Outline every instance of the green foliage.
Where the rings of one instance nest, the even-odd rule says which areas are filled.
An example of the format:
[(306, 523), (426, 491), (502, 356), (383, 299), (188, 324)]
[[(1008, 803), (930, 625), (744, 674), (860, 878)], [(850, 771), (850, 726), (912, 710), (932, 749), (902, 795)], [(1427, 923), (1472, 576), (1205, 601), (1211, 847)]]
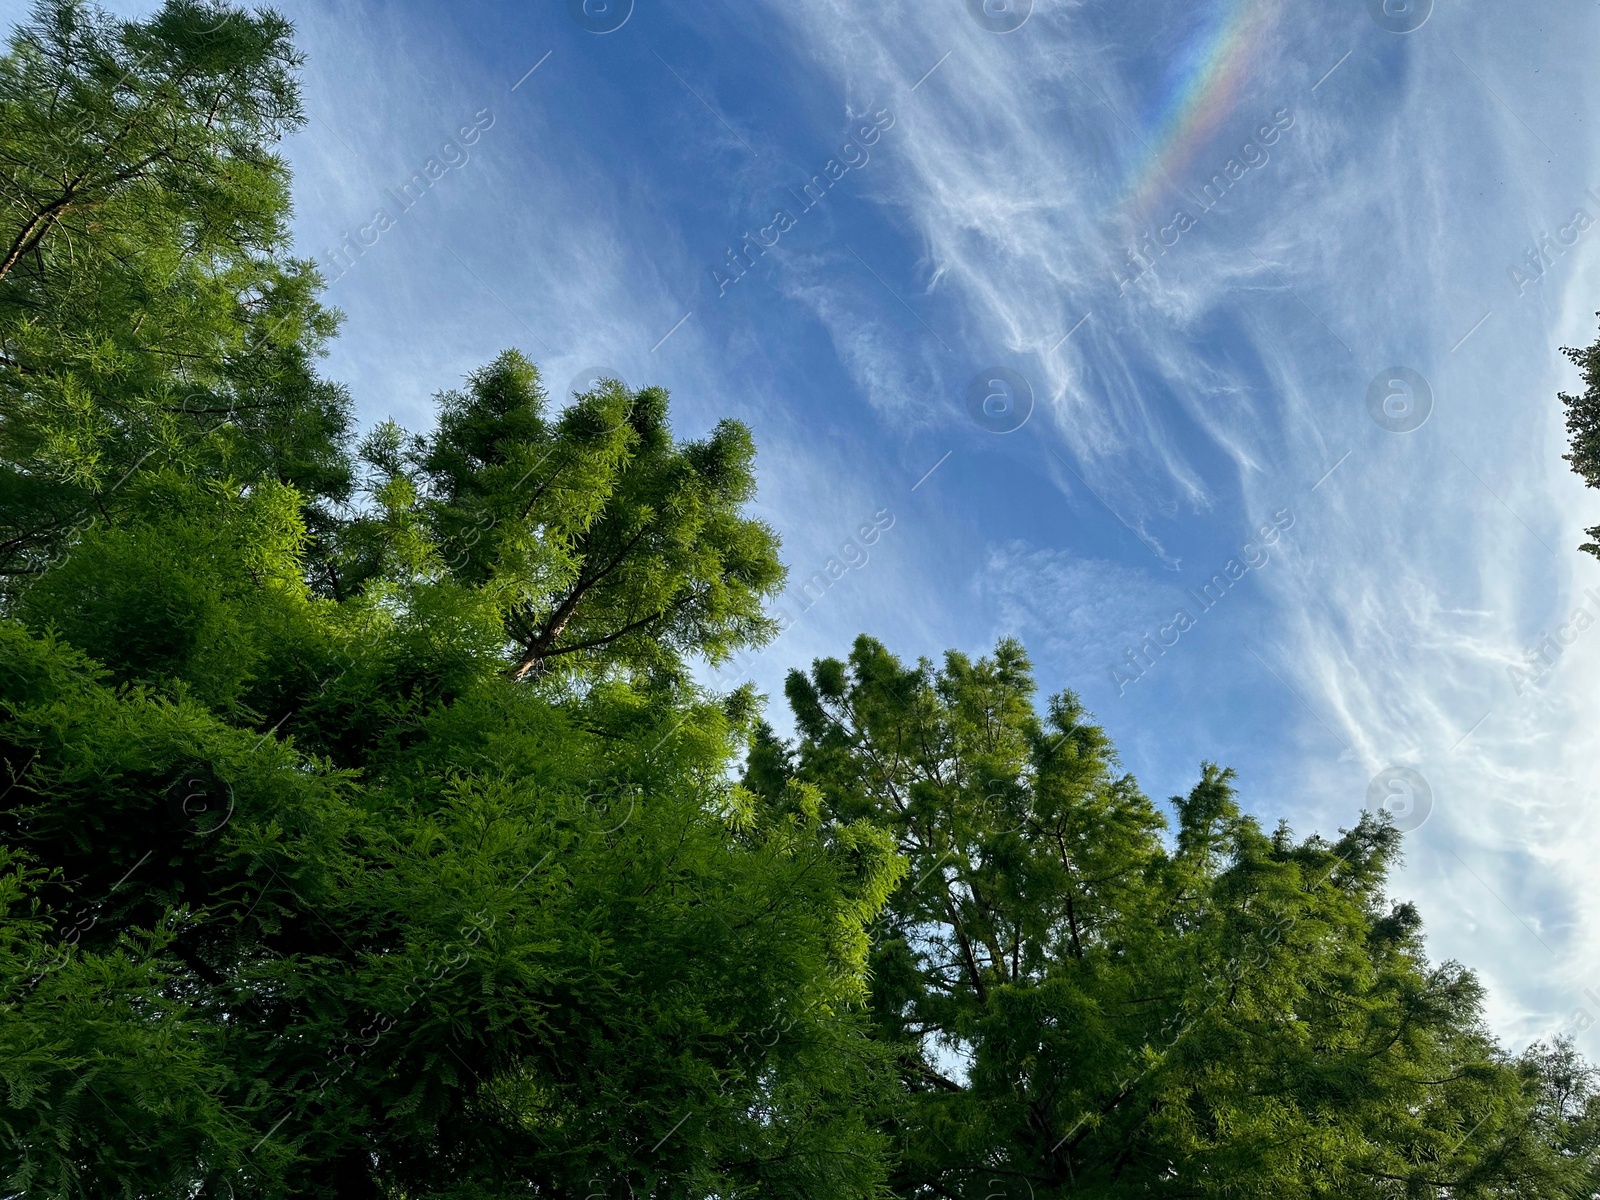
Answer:
[[(78, 651), (10, 624), (4, 628), (4, 749), (20, 781), (7, 798), (22, 848), (58, 872), (31, 892), (62, 915), (90, 898), (96, 918), (66, 957), (130, 994), (128, 1029), (107, 1012), (103, 1070), (134, 1078), (143, 1040), (184, 1037), (185, 1054), (110, 1103), (136, 1130), (111, 1140), (74, 1105), (16, 1105), (36, 1126), (9, 1142), (15, 1170), (111, 1179), (77, 1144), (134, 1145), (123, 1168), (138, 1194), (167, 1194), (140, 1154), (196, 1184), (214, 1174), (238, 1194), (339, 1194), (356, 1186), (415, 1194), (503, 1195), (525, 1180), (567, 1194), (589, 1182), (702, 1195), (759, 1187), (774, 1195), (870, 1193), (881, 1149), (858, 1114), (880, 1102), (884, 1073), (850, 1016), (864, 994), (862, 929), (897, 878), (897, 861), (884, 834), (765, 806), (725, 781), (739, 728), (717, 703), (666, 703), (625, 683), (598, 684), (581, 703), (557, 703), (504, 677), (495, 658), (452, 703), (394, 703), (393, 716), (417, 730), (402, 743), (377, 719), (371, 736), (392, 746), (383, 764), (355, 772), (224, 720), (189, 696), (113, 684)], [(63, 1056), (58, 1042), (14, 1013), (5, 1019), (25, 1061)], [(56, 990), (78, 978), (57, 969), (30, 986), (21, 967), (11, 976), (32, 1009), (48, 1013)], [(153, 1142), (136, 1131), (180, 1111), (209, 1115), (188, 1140)], [(31, 1088), (65, 1090), (71, 1081), (26, 1077)], [(126, 930), (158, 931), (136, 955)], [(211, 1127), (249, 1129), (250, 1139), (213, 1137)], [(403, 641), (409, 613), (389, 633)]]
[(976, 663), (952, 651), (941, 668), (902, 665), (877, 642), (861, 637), (848, 661), (821, 660), (786, 686), (801, 737), (792, 749), (764, 730), (751, 757), (746, 784), (775, 798), (774, 783), (790, 775), (819, 787), (826, 815), (889, 827), (910, 870), (874, 931), (872, 1011), (879, 1039), (896, 1051), (907, 1102), (882, 1119), (901, 1151), (892, 1183), (900, 1196), (1423, 1196), (1589, 1196), (1595, 1188), (1600, 1109), (1589, 1073), (1564, 1044), (1508, 1059), (1480, 1025), (1480, 987), (1462, 967), (1426, 963), (1415, 909), (1386, 901), (1382, 885), (1399, 852), (1399, 834), (1368, 816), (1336, 841), (1265, 832), (1239, 809), (1229, 772), (1207, 764), (1192, 792), (1172, 799), (1173, 827), (1120, 770), (1107, 740), (1070, 693), (1053, 698), (1041, 720), (1027, 657), (1013, 641)]
[[(219, 1098), (230, 1087), (229, 1068), (219, 1052), (219, 1029), (171, 994), (174, 981), (159, 965), (173, 932), (166, 925), (148, 934), (124, 936), (95, 953), (53, 943), (30, 884), (37, 882), (10, 851), (0, 852), (0, 982), (4, 1016), (0, 1020), (0, 1137), (4, 1143), (7, 1193), (31, 1195), (178, 1195), (223, 1176), (229, 1163), (243, 1157), (258, 1135)], [(275, 1147), (264, 1154), (263, 1163), (281, 1167), (282, 1155)]]
[(172, 0), (146, 22), (121, 22), (83, 3), (42, 3), (0, 60), (0, 152), (8, 176), (0, 200), (0, 570), (10, 577), (37, 575), (84, 522), (116, 513), (121, 485), (138, 466), (155, 465), (231, 478), (269, 477), (295, 484), (308, 499), (346, 495), (350, 472), (340, 448), (349, 406), (343, 390), (315, 379), (311, 365), (336, 321), (314, 298), (319, 281), (311, 264), (287, 259), (288, 173), (271, 144), (301, 121), (289, 25), (270, 10), (257, 15), (197, 0)]
[(1230, 773), (1208, 765), (1168, 826), (1070, 694), (1038, 711), (1023, 649), (907, 667), (871, 640), (790, 680), (797, 745), (758, 723), (759, 697), (698, 688), (692, 670), (772, 635), (763, 607), (784, 580), (773, 531), (745, 514), (756, 483), (749, 431), (726, 421), (697, 441), (673, 437), (665, 391), (610, 383), (553, 405), (532, 363), (510, 350), (439, 398), (437, 426), (422, 437), (383, 423), (352, 449), (345, 394), (314, 371), (334, 324), (311, 265), (288, 257), (288, 175), (273, 146), (301, 118), (289, 26), (274, 12), (171, 0), (146, 21), (120, 21), (74, 0), (48, 0), (0, 62), (0, 488), (0, 1194), (48, 1197), (814, 1197), (1061, 1195), (1578, 1197), (1596, 1192), (1596, 1109), (1590, 1070), (1563, 1044), (1508, 1058), (1479, 1026), (1479, 987), (1464, 969), (1424, 961), (1417, 913), (1381, 895), (1399, 846), (1393, 829), (1366, 820), (1334, 842), (1263, 833), (1238, 807)]
[(0, 817), (0, 1190), (43, 1196), (875, 1195), (885, 1174), (883, 1137), (866, 1126), (894, 1085), (889, 1060), (864, 1035), (866, 930), (903, 869), (885, 832), (823, 817), (816, 797), (770, 805), (731, 782), (755, 706), (749, 694), (715, 697), (692, 686), (687, 658), (718, 658), (771, 632), (761, 606), (783, 580), (772, 532), (741, 514), (755, 487), (749, 433), (726, 422), (701, 441), (673, 440), (664, 392), (607, 385), (554, 411), (531, 364), (511, 351), (441, 398), (438, 428), (423, 439), (380, 426), (355, 458), (345, 441), (346, 399), (312, 370), (332, 323), (311, 265), (287, 258), (288, 179), (272, 143), (300, 119), (288, 25), (277, 15), (176, 0), (139, 23), (64, 1), (41, 6), (0, 65), (0, 147), (15, 176), (0, 203), (12, 248), (0, 271), (0, 498), (11, 587), (0, 600)]
[[(1561, 392), (1558, 397), (1565, 407), (1570, 449), (1564, 458), (1589, 487), (1600, 487), (1600, 339), (1589, 346), (1581, 348), (1564, 347), (1561, 352), (1580, 369), (1584, 390), (1579, 396)], [(1585, 531), (1592, 540), (1579, 547), (1587, 552), (1600, 557), (1600, 525)]]
[(310, 616), (297, 562), (305, 538), (300, 498), (292, 488), (266, 480), (243, 495), (221, 483), (191, 481), (167, 471), (138, 474), (124, 489), (119, 522), (87, 527), (70, 556), (21, 597), (16, 614), (34, 627), (49, 626), (109, 669), (118, 682), (148, 681), (183, 690), (219, 710), (235, 708), (262, 670), (275, 641), (286, 642), (309, 632)]
[(516, 677), (563, 668), (668, 670), (686, 650), (721, 662), (734, 647), (769, 637), (776, 627), (761, 606), (784, 582), (772, 530), (739, 514), (754, 492), (754, 444), (743, 425), (724, 420), (705, 441), (675, 445), (667, 425), (667, 394), (654, 387), (631, 393), (611, 380), (550, 419), (536, 369), (513, 351), (470, 378), (468, 391), (443, 394), (438, 429), (409, 451), (429, 527), (458, 578), (491, 586), (501, 600), (508, 635), (517, 647)]

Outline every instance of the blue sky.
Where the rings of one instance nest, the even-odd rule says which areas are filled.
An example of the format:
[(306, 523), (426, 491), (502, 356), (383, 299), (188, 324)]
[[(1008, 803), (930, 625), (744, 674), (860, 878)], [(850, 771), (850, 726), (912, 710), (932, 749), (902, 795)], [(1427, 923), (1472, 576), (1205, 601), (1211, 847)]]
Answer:
[[(1600, 506), (1566, 470), (1558, 392), (1575, 378), (1557, 348), (1592, 341), (1600, 298), (1600, 171), (1593, 132), (1596, 7), (1375, 1), (1033, 0), (1012, 1), (707, 3), (589, 2), (591, 31), (568, 4), (295, 2), (285, 5), (306, 55), (307, 128), (291, 140), (300, 249), (339, 276), (327, 295), (348, 317), (327, 372), (351, 386), (363, 419), (427, 425), (432, 395), (509, 345), (529, 353), (555, 393), (592, 370), (671, 388), (679, 434), (695, 436), (729, 414), (749, 423), (760, 445), (761, 514), (780, 531), (797, 586), (838, 559), (845, 570), (782, 638), (748, 665), (752, 679), (776, 696), (785, 672), (870, 631), (903, 656), (982, 651), (1007, 634), (1027, 642), (1045, 691), (1078, 690), (1152, 797), (1187, 790), (1207, 758), (1236, 767), (1247, 808), (1304, 834), (1349, 825), (1390, 767), (1416, 772), (1433, 796), (1394, 889), (1422, 905), (1434, 957), (1465, 960), (1490, 985), (1490, 1020), (1513, 1045), (1568, 1028), (1580, 1006), (1599, 1020), (1600, 874), (1589, 869), (1600, 846), (1600, 564), (1574, 550)], [(1511, 669), (1562, 622), (1572, 643), (1519, 695)], [(333, 251), (382, 209), (392, 221), (341, 275)], [(433, 158), (438, 177), (408, 209), (392, 194)], [(1149, 638), (1168, 641), (1133, 680), (1126, 653)], [(861, 526), (893, 520), (868, 548), (844, 549)], [(1194, 594), (1220, 572), (1209, 610)], [(1579, 1044), (1600, 1054), (1600, 1023)]]

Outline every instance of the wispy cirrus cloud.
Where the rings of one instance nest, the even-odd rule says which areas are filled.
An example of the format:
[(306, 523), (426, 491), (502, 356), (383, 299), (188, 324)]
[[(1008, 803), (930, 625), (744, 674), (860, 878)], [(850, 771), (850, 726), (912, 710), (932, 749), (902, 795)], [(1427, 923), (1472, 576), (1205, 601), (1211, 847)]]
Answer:
[[(1294, 786), (1277, 801), (1320, 827), (1352, 820), (1375, 771), (1409, 763), (1429, 779), (1436, 802), (1429, 822), (1410, 835), (1411, 866), (1400, 886), (1421, 894), (1439, 953), (1474, 960), (1494, 987), (1495, 1016), (1520, 1037), (1550, 1032), (1600, 924), (1584, 862), (1600, 849), (1589, 808), (1597, 700), (1585, 686), (1600, 639), (1573, 648), (1535, 700), (1513, 696), (1505, 668), (1598, 572), (1573, 551), (1583, 503), (1559, 458), (1561, 431), (1553, 394), (1565, 376), (1554, 346), (1589, 339), (1596, 279), (1584, 244), (1551, 268), (1568, 272), (1560, 307), (1517, 304), (1505, 270), (1548, 223), (1551, 194), (1581, 196), (1596, 163), (1564, 94), (1594, 107), (1580, 60), (1516, 17), (1444, 14), (1405, 35), (1376, 27), (1364, 13), (1276, 13), (1272, 31), (1235, 82), (1234, 111), (1204, 145), (1186, 147), (1165, 203), (1199, 217), (1190, 195), (1272, 111), (1294, 114), (1292, 135), (1119, 296), (1115, 270), (1144, 232), (1113, 199), (1153, 152), (1156, 129), (1143, 123), (1153, 82), (1139, 72), (1154, 31), (1180, 21), (1179, 5), (1040, 7), (1025, 27), (999, 38), (974, 27), (965, 14), (815, 3), (784, 11), (818, 68), (855, 81), (916, 79), (918, 65), (953, 53), (905, 112), (899, 168), (878, 197), (912, 237), (938, 316), (1034, 380), (1042, 402), (1033, 435), (1061, 452), (1119, 515), (1172, 547), (1223, 538), (1286, 501), (1306, 518), (1282, 570), (1264, 573), (1241, 644), (1192, 648), (1225, 683), (1227, 721), (1253, 708), (1285, 707), (1298, 715), (1292, 742), (1253, 748), (1257, 778)], [(1028, 628), (1047, 654), (1082, 671), (1165, 581), (1143, 567), (1020, 545), (996, 532), (983, 598), (998, 626)], [(1429, 421), (1403, 435), (1377, 425), (1364, 403), (1369, 382), (1395, 364), (1421, 372), (1434, 396)], [(830, 326), (857, 318), (836, 292), (816, 297), (816, 317)], [(894, 364), (877, 357), (868, 382), (876, 394), (893, 395)], [(971, 361), (940, 371), (947, 394)], [(1057, 469), (1063, 491), (1083, 489)], [(1543, 80), (1518, 68), (1538, 60)]]

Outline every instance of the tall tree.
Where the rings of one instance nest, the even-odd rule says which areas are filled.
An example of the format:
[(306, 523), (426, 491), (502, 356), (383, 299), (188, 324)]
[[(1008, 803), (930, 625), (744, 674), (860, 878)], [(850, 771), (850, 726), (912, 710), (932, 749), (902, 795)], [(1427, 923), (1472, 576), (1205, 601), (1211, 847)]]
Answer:
[(727, 421), (698, 441), (674, 438), (664, 391), (610, 384), (552, 406), (531, 363), (510, 351), (440, 398), (438, 425), (421, 438), (383, 424), (352, 452), (344, 394), (312, 369), (332, 325), (314, 270), (287, 253), (288, 176), (272, 145), (300, 119), (289, 27), (276, 13), (173, 0), (142, 22), (55, 0), (17, 32), (0, 71), (0, 506), (0, 1061), (0, 1192), (53, 1197), (852, 1197), (1026, 1194), (1592, 1196), (1597, 1118), (1588, 1068), (1565, 1045), (1508, 1058), (1480, 1027), (1471, 975), (1424, 961), (1416, 912), (1381, 895), (1397, 836), (1367, 820), (1335, 842), (1264, 833), (1239, 810), (1229, 773), (1207, 766), (1168, 827), (1070, 695), (1038, 714), (1022, 649), (907, 668), (872, 641), (789, 682), (801, 739), (792, 748), (757, 723), (758, 698), (698, 688), (692, 668), (771, 635), (762, 607), (784, 577), (773, 532), (747, 514), (755, 477), (749, 432)]
[(147, 21), (122, 21), (76, 0), (50, 0), (16, 31), (0, 64), (0, 462), (0, 572), (14, 579), (35, 576), (87, 521), (111, 519), (123, 483), (138, 469), (172, 467), (238, 478), (266, 477), (292, 483), (310, 500), (347, 494), (350, 470), (339, 445), (349, 419), (344, 391), (317, 379), (312, 366), (336, 319), (316, 302), (316, 270), (288, 256), (288, 171), (272, 146), (302, 120), (289, 25), (270, 9), (257, 14), (202, 0), (170, 0)]
[(1399, 834), (1368, 816), (1335, 841), (1264, 832), (1238, 806), (1231, 773), (1207, 764), (1190, 794), (1172, 799), (1172, 825), (1119, 767), (1107, 739), (1069, 692), (1035, 713), (1031, 670), (1020, 645), (1002, 641), (991, 658), (905, 665), (864, 636), (847, 661), (823, 660), (787, 681), (799, 739), (792, 747), (763, 730), (749, 762), (747, 786), (771, 796), (794, 779), (819, 787), (830, 813), (890, 827), (910, 869), (874, 933), (872, 1010), (880, 1039), (896, 1050), (909, 1103), (883, 1119), (901, 1152), (892, 1184), (902, 1197), (1147, 1196), (1371, 1197), (1405, 1195), (1589, 1197), (1600, 1179), (1600, 1110), (1588, 1072), (1563, 1045), (1511, 1060), (1481, 1027), (1479, 986), (1462, 967), (1425, 961), (1416, 910), (1384, 899), (1383, 882), (1399, 851)]
[(882, 1139), (865, 1124), (894, 1078), (863, 1033), (865, 929), (902, 867), (882, 832), (824, 817), (815, 794), (797, 786), (769, 804), (731, 782), (755, 712), (750, 695), (710, 696), (692, 685), (688, 663), (768, 636), (761, 604), (783, 578), (771, 532), (742, 513), (754, 482), (749, 433), (727, 422), (698, 442), (672, 438), (665, 392), (608, 386), (564, 406), (548, 405), (532, 365), (510, 352), (441, 398), (439, 427), (420, 440), (387, 425), (350, 453), (345, 395), (312, 370), (334, 318), (318, 304), (316, 272), (287, 254), (288, 177), (273, 142), (300, 120), (290, 28), (276, 13), (176, 0), (141, 22), (63, 0), (41, 5), (0, 62), (0, 217), (11, 252), (0, 270), (0, 509), (9, 577), (0, 653), (0, 1192), (45, 1196), (874, 1195), (885, 1173)]
[[(360, 587), (338, 601), (308, 584), (303, 500), (291, 486), (259, 480), (246, 487), (166, 469), (128, 482), (116, 522), (91, 527), (17, 600), (16, 621), (0, 626), (0, 751), (10, 771), (6, 839), (35, 875), (17, 877), (17, 905), (36, 904), (49, 930), (6, 982), (21, 1007), (0, 1016), (0, 1039), (19, 1060), (0, 1115), (7, 1178), (34, 1194), (77, 1195), (119, 1179), (130, 1194), (345, 1195), (672, 1194), (870, 1195), (883, 1175), (882, 1139), (864, 1124), (892, 1080), (856, 1018), (865, 999), (865, 929), (901, 869), (887, 837), (868, 824), (825, 818), (815, 793), (796, 786), (770, 804), (729, 782), (754, 711), (750, 695), (704, 696), (672, 655), (715, 651), (727, 633), (655, 647), (647, 658), (570, 655), (562, 673), (523, 673), (505, 613), (571, 595), (570, 575), (520, 572), (556, 519), (504, 531), (481, 571), (433, 531), (448, 525), (447, 498), (421, 496), (405, 473), (381, 474), (362, 536), (374, 552)], [(593, 431), (580, 405), (547, 442), (553, 461), (620, 464), (632, 435)], [(67, 1042), (48, 1000), (100, 971), (110, 1007), (102, 1023)], [(181, 1038), (185, 1054), (136, 1087), (135, 1053)], [(490, 464), (481, 480), (459, 493), (503, 494)], [(579, 533), (604, 512), (580, 496)], [(707, 562), (685, 534), (686, 562)]]
[[(752, 712), (749, 697), (705, 698), (688, 686), (597, 671), (580, 688), (513, 682), (494, 598), (453, 578), (419, 528), (421, 508), (391, 504), (380, 573), (345, 603), (314, 596), (300, 578), (302, 536), (289, 488), (237, 491), (172, 476), (130, 491), (129, 513), (115, 529), (94, 530), (26, 595), (25, 623), (0, 624), (0, 746), (14, 781), (3, 801), (11, 845), (52, 876), (17, 882), (17, 905), (38, 902), (54, 933), (4, 981), (15, 1004), (0, 1015), (14, 1086), (0, 1098), (0, 1153), (10, 1185), (43, 1196), (93, 1193), (357, 1196), (444, 1194), (870, 1195), (882, 1174), (883, 1148), (862, 1120), (889, 1081), (854, 1017), (865, 997), (865, 929), (900, 870), (888, 838), (868, 825), (824, 819), (815, 795), (797, 787), (768, 805), (728, 781)], [(282, 672), (319, 679), (320, 754), (262, 723), (247, 703)], [(67, 1035), (64, 1021), (102, 994), (114, 1002), (93, 1027)], [(185, 1053), (145, 1078), (137, 1056), (176, 1039)], [(97, 973), (109, 976), (54, 1021), (50, 1002)], [(196, 616), (175, 633), (141, 616), (148, 609)]]

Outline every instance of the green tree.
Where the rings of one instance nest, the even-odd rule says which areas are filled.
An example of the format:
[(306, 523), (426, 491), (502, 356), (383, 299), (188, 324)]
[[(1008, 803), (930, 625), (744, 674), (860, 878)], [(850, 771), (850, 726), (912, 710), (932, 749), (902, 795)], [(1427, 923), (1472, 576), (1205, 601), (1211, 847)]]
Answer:
[(1594, 1195), (1596, 1118), (1590, 1069), (1563, 1044), (1507, 1057), (1482, 1028), (1471, 974), (1424, 960), (1416, 911), (1381, 895), (1399, 846), (1392, 828), (1366, 820), (1334, 842), (1264, 833), (1239, 810), (1229, 773), (1210, 766), (1168, 819), (1141, 794), (1070, 694), (1038, 714), (1022, 649), (907, 668), (872, 641), (789, 681), (800, 741), (789, 747), (759, 722), (759, 698), (697, 687), (692, 670), (771, 636), (763, 608), (784, 579), (773, 532), (746, 514), (756, 481), (749, 431), (726, 421), (697, 441), (673, 437), (665, 392), (610, 383), (552, 406), (531, 363), (509, 351), (441, 397), (436, 427), (419, 437), (386, 423), (351, 448), (346, 395), (313, 369), (335, 320), (287, 243), (288, 175), (273, 146), (300, 118), (291, 30), (276, 13), (173, 0), (142, 22), (55, 0), (15, 33), (0, 67), (0, 543), (0, 1193), (34, 1196), (595, 1197), (1130, 1195), (1569, 1197)]
[[(28, 891), (55, 915), (57, 970), (9, 981), (39, 1011), (49, 990), (119, 951), (129, 957), (128, 1018), (97, 1050), (106, 1073), (132, 1075), (144, 1023), (162, 1019), (193, 1061), (98, 1109), (86, 1101), (40, 1106), (49, 1079), (0, 1103), (12, 1181), (66, 1196), (120, 1182), (131, 1196), (226, 1184), (235, 1194), (503, 1196), (532, 1187), (562, 1193), (869, 1195), (881, 1172), (881, 1146), (862, 1118), (888, 1080), (853, 1016), (865, 999), (865, 927), (898, 875), (892, 845), (870, 825), (824, 820), (815, 794), (797, 787), (767, 805), (728, 780), (752, 712), (748, 695), (709, 698), (682, 684), (596, 672), (574, 693), (571, 680), (515, 683), (492, 590), (457, 582), (420, 530), (425, 509), (390, 496), (382, 570), (344, 604), (315, 595), (299, 577), (302, 536), (289, 488), (232, 491), (171, 476), (129, 487), (128, 520), (91, 532), (28, 592), (23, 620), (0, 627), (0, 745), (16, 781), (5, 800), (17, 850), (55, 874)], [(321, 752), (252, 716), (250, 701), (281, 667), (320, 679)], [(138, 1130), (191, 1110), (234, 1136), (153, 1141)], [(193, 637), (129, 636), (149, 608), (197, 613)], [(46, 1033), (7, 1019), (8, 1035), (33, 1059), (58, 1055)], [(87, 906), (97, 920), (68, 943), (68, 915)], [(104, 666), (66, 639), (93, 645)]]
[[(113, 519), (121, 486), (138, 468), (167, 467), (238, 479), (265, 477), (295, 484), (308, 500), (339, 499), (349, 491), (349, 466), (340, 447), (349, 416), (344, 391), (316, 378), (312, 365), (336, 319), (316, 302), (318, 279), (312, 264), (287, 257), (288, 172), (272, 145), (302, 120), (288, 23), (270, 10), (257, 14), (199, 0), (172, 0), (146, 22), (121, 21), (79, 2), (39, 3), (32, 21), (16, 29), (0, 65), (0, 382), (0, 573), (15, 580), (37, 575), (85, 521)], [(325, 505), (308, 511), (314, 524), (328, 521)]]
[[(795, 788), (768, 805), (729, 781), (753, 711), (750, 696), (705, 697), (656, 654), (637, 672), (610, 658), (519, 681), (520, 646), (506, 640), (507, 589), (494, 569), (467, 583), (428, 533), (440, 516), (403, 475), (379, 477), (373, 571), (345, 601), (319, 595), (304, 579), (306, 533), (297, 492), (284, 484), (231, 485), (172, 472), (141, 473), (125, 487), (118, 522), (81, 531), (68, 554), (29, 588), (0, 634), (0, 746), (15, 782), (4, 800), (15, 850), (51, 874), (27, 891), (55, 916), (57, 971), (10, 981), (37, 1010), (49, 989), (117, 953), (127, 955), (125, 1021), (98, 1051), (108, 1072), (130, 1074), (145, 1020), (184, 1038), (191, 1068), (151, 1079), (148, 1094), (68, 1104), (70, 1078), (41, 1081), (0, 1110), (13, 1182), (68, 1196), (121, 1178), (131, 1196), (226, 1184), (237, 1195), (505, 1194), (526, 1188), (667, 1194), (869, 1195), (883, 1169), (880, 1140), (863, 1122), (889, 1080), (854, 1016), (865, 998), (865, 930), (900, 869), (887, 837), (864, 823), (824, 820), (816, 794)], [(234, 1137), (151, 1140), (138, 1130), (192, 1110)], [(48, 1029), (11, 1025), (20, 1054), (51, 1057)], [(87, 906), (96, 921), (69, 944), (69, 915)], [(589, 443), (577, 435), (557, 456), (582, 457)], [(537, 595), (519, 578), (516, 604)]]
[(792, 747), (761, 730), (745, 783), (770, 797), (794, 779), (818, 787), (834, 817), (889, 827), (910, 869), (874, 932), (871, 1005), (879, 1039), (896, 1052), (908, 1102), (883, 1117), (900, 1153), (892, 1184), (903, 1197), (1188, 1196), (1313, 1197), (1591, 1195), (1596, 1185), (1600, 1111), (1588, 1071), (1564, 1045), (1510, 1059), (1481, 1027), (1479, 986), (1461, 966), (1426, 962), (1415, 909), (1385, 900), (1382, 884), (1400, 849), (1393, 826), (1366, 817), (1335, 841), (1264, 832), (1238, 806), (1231, 773), (1207, 764), (1191, 793), (1172, 799), (1172, 825), (1120, 769), (1105, 736), (1069, 692), (1036, 713), (1031, 669), (1020, 645), (1002, 641), (991, 658), (907, 666), (863, 636), (847, 661), (822, 660), (786, 685), (800, 740)]
[[(501, 495), (492, 466), (456, 493), (421, 495), (406, 472), (378, 473), (359, 539), (373, 551), (360, 586), (340, 600), (318, 593), (300, 495), (287, 484), (259, 479), (246, 487), (173, 470), (141, 471), (123, 489), (116, 521), (81, 529), (66, 554), (17, 599), (14, 622), (0, 627), (0, 746), (14, 782), (3, 803), (15, 831), (12, 847), (48, 873), (28, 893), (53, 914), (60, 967), (41, 981), (12, 981), (39, 1008), (41, 992), (120, 951), (128, 1019), (97, 1050), (110, 1074), (132, 1073), (144, 1020), (186, 1037), (191, 1068), (151, 1079), (150, 1093), (71, 1103), (70, 1078), (55, 1079), (64, 1099), (40, 1108), (47, 1079), (1, 1110), (11, 1178), (63, 1196), (93, 1190), (116, 1178), (131, 1196), (225, 1186), (237, 1195), (509, 1194), (530, 1187), (566, 1193), (869, 1195), (883, 1174), (881, 1137), (865, 1127), (890, 1079), (855, 1015), (865, 1000), (865, 930), (900, 869), (887, 836), (860, 822), (824, 820), (818, 798), (802, 787), (767, 805), (729, 781), (748, 731), (752, 699), (699, 693), (669, 645), (631, 664), (621, 655), (571, 655), (560, 673), (519, 670), (523, 646), (507, 636), (507, 614), (572, 595), (571, 576), (522, 569), (555, 536), (560, 499), (532, 518), (519, 505), (494, 527), (495, 549), (479, 568), (433, 531), (450, 525), (449, 501)], [(581, 488), (571, 546), (626, 494), (634, 434), (586, 425), (584, 401), (547, 445), (552, 463), (595, 460), (623, 479), (598, 505)], [(171, 1132), (165, 1114), (202, 1112), (231, 1137), (150, 1139), (140, 1128)], [(717, 561), (696, 537), (722, 536), (717, 520), (675, 529), (687, 563)], [(46, 1027), (12, 1026), (20, 1054), (55, 1055)], [(69, 917), (88, 906), (96, 921), (68, 944)], [(664, 579), (661, 555), (639, 568)], [(707, 653), (734, 635), (713, 628)], [(781, 579), (774, 558), (755, 577)]]
[[(1560, 393), (1558, 397), (1564, 404), (1570, 449), (1564, 458), (1589, 487), (1600, 487), (1600, 338), (1594, 343), (1584, 348), (1562, 347), (1562, 353), (1580, 369), (1583, 386), (1581, 394)], [(1581, 550), (1600, 557), (1600, 525), (1586, 530), (1591, 541), (1580, 545)]]
[(753, 441), (744, 425), (723, 420), (705, 441), (675, 444), (667, 425), (667, 393), (656, 387), (630, 393), (615, 381), (606, 382), (551, 421), (535, 370), (522, 356), (509, 352), (470, 378), (468, 391), (442, 395), (439, 428), (411, 452), (432, 529), (463, 579), (489, 581), (501, 597), (508, 635), (516, 646), (515, 678), (566, 666), (661, 669), (689, 649), (721, 662), (734, 647), (770, 637), (775, 627), (762, 604), (784, 581), (773, 531), (739, 512), (755, 492)]
[(883, 831), (826, 817), (816, 793), (796, 784), (770, 803), (733, 782), (756, 708), (748, 692), (718, 697), (693, 686), (688, 660), (719, 657), (770, 635), (761, 606), (783, 579), (772, 532), (742, 513), (755, 485), (748, 431), (726, 422), (699, 441), (673, 439), (664, 391), (608, 384), (555, 410), (530, 363), (510, 352), (441, 398), (438, 427), (421, 439), (384, 425), (351, 453), (345, 394), (313, 371), (334, 317), (318, 305), (316, 271), (288, 255), (288, 177), (273, 143), (300, 120), (290, 28), (277, 14), (175, 0), (137, 23), (65, 0), (41, 5), (0, 62), (0, 146), (10, 176), (0, 204), (12, 251), (0, 272), (0, 509), (10, 583), (0, 605), (0, 1191), (46, 1196), (874, 1195), (886, 1171), (883, 1141), (862, 1115), (882, 1106), (894, 1075), (864, 1031), (866, 929), (903, 867)]

